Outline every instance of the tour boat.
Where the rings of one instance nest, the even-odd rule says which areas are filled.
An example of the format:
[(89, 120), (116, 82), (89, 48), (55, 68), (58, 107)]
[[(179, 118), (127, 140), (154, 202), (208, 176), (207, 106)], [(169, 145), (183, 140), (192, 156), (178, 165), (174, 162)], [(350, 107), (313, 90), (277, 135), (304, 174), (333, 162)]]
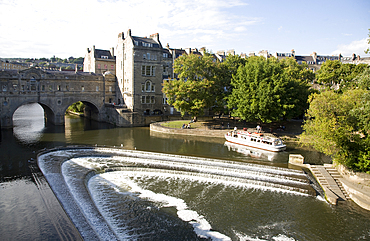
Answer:
[(238, 130), (234, 130), (227, 133), (225, 135), (226, 140), (229, 142), (241, 145), (255, 148), (269, 151), (276, 152), (282, 151), (286, 149), (286, 146), (281, 139), (278, 138), (271, 134), (264, 133), (252, 132)]

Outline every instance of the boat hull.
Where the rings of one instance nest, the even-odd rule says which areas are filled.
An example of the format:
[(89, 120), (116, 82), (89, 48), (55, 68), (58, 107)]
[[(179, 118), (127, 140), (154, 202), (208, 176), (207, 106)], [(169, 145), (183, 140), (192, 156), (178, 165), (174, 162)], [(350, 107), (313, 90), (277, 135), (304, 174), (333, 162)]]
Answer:
[(267, 151), (276, 152), (280, 152), (286, 150), (286, 145), (280, 145), (274, 146), (266, 144), (253, 142), (239, 138), (230, 136), (229, 135), (225, 135), (226, 140), (231, 143), (232, 143), (249, 147), (251, 147)]

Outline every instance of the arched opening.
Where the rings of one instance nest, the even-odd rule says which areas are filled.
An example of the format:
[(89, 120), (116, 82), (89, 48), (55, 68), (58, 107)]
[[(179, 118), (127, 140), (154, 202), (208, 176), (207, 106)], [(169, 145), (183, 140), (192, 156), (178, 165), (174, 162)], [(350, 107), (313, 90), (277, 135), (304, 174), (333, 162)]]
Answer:
[(66, 110), (66, 114), (74, 115), (76, 116), (83, 117), (94, 120), (99, 121), (99, 111), (97, 107), (93, 104), (91, 102), (83, 101), (79, 101), (70, 105)]

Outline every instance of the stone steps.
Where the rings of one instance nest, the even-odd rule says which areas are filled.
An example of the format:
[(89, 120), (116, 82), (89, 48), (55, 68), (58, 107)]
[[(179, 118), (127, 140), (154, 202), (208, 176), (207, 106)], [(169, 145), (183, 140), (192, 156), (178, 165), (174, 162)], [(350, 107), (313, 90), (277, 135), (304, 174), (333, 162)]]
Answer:
[(321, 165), (310, 165), (310, 169), (312, 173), (320, 185), (323, 189), (325, 193), (326, 199), (331, 203), (335, 205), (342, 201), (347, 201), (350, 197), (343, 186), (340, 180), (342, 178), (338, 171), (330, 165), (327, 164), (323, 166)]

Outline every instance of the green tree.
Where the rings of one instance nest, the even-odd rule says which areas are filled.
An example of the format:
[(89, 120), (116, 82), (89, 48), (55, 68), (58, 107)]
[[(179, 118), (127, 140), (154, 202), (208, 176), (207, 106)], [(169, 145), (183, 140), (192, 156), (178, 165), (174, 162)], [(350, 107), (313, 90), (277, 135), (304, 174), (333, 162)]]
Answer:
[(228, 98), (228, 107), (232, 110), (231, 114), (244, 120), (249, 121), (258, 121), (268, 123), (282, 119), (288, 119), (302, 115), (307, 107), (307, 100), (309, 93), (309, 87), (306, 83), (307, 77), (299, 66), (291, 60), (287, 60), (280, 62), (275, 58), (253, 57), (247, 58), (246, 65), (240, 67), (234, 76), (231, 83), (233, 87), (231, 95)]
[(318, 82), (325, 85), (330, 86), (334, 84), (338, 84), (340, 82), (342, 73), (342, 63), (338, 60), (328, 60), (323, 63), (321, 67), (317, 72), (317, 78)]
[(362, 171), (370, 171), (370, 147), (369, 130), (370, 96), (367, 90), (357, 88), (348, 90), (342, 93), (338, 93), (333, 91), (325, 91), (319, 94), (315, 94), (311, 95), (309, 100), (310, 106), (306, 114), (307, 118), (303, 126), (304, 131), (300, 138), (301, 143), (312, 146), (317, 150), (333, 157), (333, 161), (343, 164), (352, 169)]
[(232, 88), (231, 81), (233, 77), (237, 72), (238, 68), (245, 65), (247, 59), (242, 58), (238, 55), (228, 55), (226, 59), (221, 63), (216, 66), (216, 74), (217, 78), (213, 87), (213, 92), (210, 94), (215, 97), (215, 99), (212, 107), (213, 111), (221, 113), (229, 113), (229, 110), (227, 108), (227, 97), (231, 94)]
[(82, 113), (84, 112), (85, 104), (84, 106), (83, 102), (79, 101), (74, 103), (70, 106), (69, 106), (67, 110), (70, 111), (76, 112), (78, 113)]
[(370, 67), (368, 66), (362, 73), (356, 76), (355, 80), (359, 88), (364, 89), (370, 91)]
[(203, 109), (211, 107), (214, 102), (214, 96), (209, 94), (214, 92), (213, 86), (217, 80), (216, 71), (217, 66), (219, 63), (213, 59), (212, 55), (206, 53), (203, 57), (195, 54), (183, 55), (176, 59), (174, 63), (174, 72), (178, 75), (178, 79), (166, 81), (164, 81), (162, 90), (168, 99), (168, 104), (172, 105), (184, 115), (188, 113), (193, 116), (198, 116), (203, 113)]

